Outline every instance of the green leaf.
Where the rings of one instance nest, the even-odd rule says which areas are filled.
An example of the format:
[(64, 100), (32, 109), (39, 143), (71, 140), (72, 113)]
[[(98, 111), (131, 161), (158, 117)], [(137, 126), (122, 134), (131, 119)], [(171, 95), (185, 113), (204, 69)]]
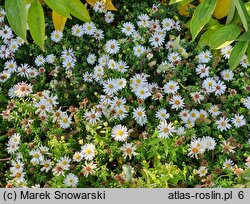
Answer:
[(14, 32), (20, 37), (24, 40), (27, 41), (26, 38), (26, 34), (27, 16), (26, 9), (24, 0), (5, 0), (5, 4), (6, 16), (9, 23)]
[(243, 33), (240, 37), (235, 40), (239, 41), (250, 41), (250, 30), (246, 31), (248, 32)]
[(210, 19), (213, 12), (216, 6), (217, 1), (215, 0), (205, 0), (204, 2), (199, 4), (199, 5), (195, 10), (190, 23), (190, 28), (192, 36), (192, 40), (194, 40), (197, 36), (198, 34), (205, 25)]
[(226, 23), (227, 24), (231, 23), (233, 19), (235, 12), (235, 5), (233, 1), (231, 1), (228, 12)]
[(212, 34), (209, 44), (212, 50), (213, 49), (220, 49), (228, 45), (229, 45), (240, 35), (241, 31), (240, 27), (236, 25), (232, 24), (231, 24), (224, 26)]
[(242, 178), (245, 180), (246, 180), (250, 181), (250, 168), (249, 168), (242, 174)]
[(234, 47), (232, 50), (229, 60), (229, 63), (230, 69), (234, 70), (232, 69), (234, 69), (239, 65), (240, 61), (242, 58), (244, 54), (245, 53), (248, 46), (248, 42), (238, 42)]
[(73, 16), (85, 22), (90, 22), (91, 20), (87, 9), (84, 5), (80, 0), (70, 0), (72, 1), (68, 1), (68, 4), (70, 12)]
[(68, 4), (66, 0), (45, 0), (45, 3), (54, 11), (62, 16), (66, 17), (71, 19), (70, 12)]
[(180, 2), (185, 1), (187, 0), (170, 0), (169, 5), (174, 4)]
[(173, 42), (173, 49), (176, 50), (177, 50), (180, 44), (180, 34)]
[(248, 61), (250, 64), (250, 42), (249, 42), (247, 50)]
[(43, 9), (41, 4), (39, 0), (35, 0), (32, 4), (28, 12), (28, 23), (31, 35), (34, 40), (40, 47), (44, 52), (45, 29), (45, 22)]
[(205, 32), (204, 32), (200, 38), (200, 39), (198, 43), (199, 48), (203, 48), (205, 46), (209, 45), (210, 40), (212, 35), (219, 29), (223, 27), (222, 25), (216, 25), (211, 27)]
[(247, 30), (248, 32), (248, 21), (250, 21), (250, 17), (248, 11), (247, 11), (245, 6), (241, 0), (233, 0), (233, 1), (235, 5), (241, 20), (244, 28), (246, 32)]

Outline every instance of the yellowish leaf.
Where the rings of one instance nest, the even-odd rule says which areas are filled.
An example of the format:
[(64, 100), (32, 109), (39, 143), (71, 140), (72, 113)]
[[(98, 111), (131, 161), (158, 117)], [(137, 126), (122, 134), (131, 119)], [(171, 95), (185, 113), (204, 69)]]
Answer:
[(217, 18), (215, 19), (220, 19), (226, 17), (224, 16), (228, 16), (227, 15), (231, 1), (232, 0), (217, 0), (217, 4), (213, 14), (213, 17)]
[(188, 5), (184, 5), (180, 7), (179, 8), (179, 13), (183, 16), (188, 16), (186, 17), (190, 16), (190, 10), (192, 10), (196, 7), (192, 4), (186, 4)]
[(87, 0), (87, 3), (91, 5), (92, 6), (98, 1), (96, 0)]
[(112, 0), (104, 0), (105, 4), (107, 10), (117, 10), (113, 4), (112, 5)]
[(66, 17), (62, 16), (54, 11), (52, 13), (52, 17), (55, 30), (58, 30), (63, 31), (64, 28), (66, 23), (67, 19)]

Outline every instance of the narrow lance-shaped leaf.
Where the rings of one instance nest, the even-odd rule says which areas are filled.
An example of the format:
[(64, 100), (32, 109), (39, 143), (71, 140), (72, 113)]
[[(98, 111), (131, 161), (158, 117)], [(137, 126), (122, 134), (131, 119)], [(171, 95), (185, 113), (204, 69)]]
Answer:
[(228, 45), (229, 45), (240, 35), (241, 31), (240, 27), (236, 25), (232, 24), (228, 25), (227, 25), (221, 28), (215, 32), (214, 33), (211, 37), (209, 44), (212, 50), (213, 49), (220, 49)]
[(71, 0), (67, 2), (69, 3), (68, 4), (70, 12), (73, 16), (85, 22), (90, 22), (91, 20), (87, 9), (84, 5), (80, 0)]
[(213, 12), (216, 6), (217, 1), (215, 0), (206, 0), (198, 6), (195, 10), (190, 23), (190, 28), (192, 36), (192, 40), (194, 40), (197, 36), (198, 34), (204, 26), (210, 19)]
[(66, 17), (62, 16), (56, 12), (54, 11), (52, 11), (52, 17), (55, 30), (58, 30), (63, 31), (64, 28), (66, 23), (67, 19)]
[(229, 60), (229, 65), (231, 69), (235, 69), (239, 64), (242, 58), (246, 51), (248, 46), (248, 42), (238, 42), (234, 47), (232, 50)]
[(26, 9), (24, 0), (5, 0), (5, 4), (6, 16), (9, 23), (14, 32), (24, 40), (26, 41), (26, 34), (27, 16)]
[(71, 19), (70, 12), (70, 10), (68, 6), (68, 2), (67, 1), (69, 0), (44, 0), (47, 5), (54, 11), (63, 16)]
[(247, 30), (248, 32), (248, 21), (250, 21), (250, 17), (247, 10), (246, 9), (242, 1), (240, 0), (233, 0), (236, 7), (238, 13), (242, 22), (243, 26), (246, 32)]
[(28, 12), (28, 23), (31, 35), (34, 40), (40, 47), (44, 52), (45, 29), (45, 22), (43, 9), (41, 4), (39, 0), (35, 0), (32, 4)]
[(231, 23), (233, 19), (235, 12), (235, 5), (233, 1), (231, 0), (230, 6), (228, 12), (226, 23), (227, 24)]

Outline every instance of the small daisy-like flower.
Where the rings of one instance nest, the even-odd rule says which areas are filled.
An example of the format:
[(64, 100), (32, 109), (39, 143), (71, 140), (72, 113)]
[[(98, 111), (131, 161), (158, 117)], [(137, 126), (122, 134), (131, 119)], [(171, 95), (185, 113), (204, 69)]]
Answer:
[(212, 78), (207, 78), (203, 81), (202, 86), (208, 94), (216, 91), (216, 84), (217, 84), (215, 80)]
[(231, 125), (229, 123), (229, 119), (224, 117), (222, 117), (217, 121), (216, 122), (217, 126), (218, 124), (218, 128), (220, 131), (224, 131), (225, 130), (226, 131), (231, 128)]
[(149, 41), (152, 47), (153, 46), (155, 48), (157, 48), (163, 45), (165, 36), (164, 34), (161, 34), (157, 32), (155, 32), (149, 39)]
[(219, 107), (216, 105), (212, 105), (208, 111), (211, 115), (212, 113), (212, 117), (213, 115), (214, 117), (219, 115), (221, 112), (220, 110), (219, 112)]
[(198, 139), (192, 140), (190, 145), (189, 147), (189, 151), (188, 156), (193, 157), (195, 157), (197, 159), (199, 154), (203, 154), (205, 152), (205, 148), (203, 144), (201, 139), (199, 137)]
[(240, 65), (245, 68), (247, 68), (249, 65), (248, 56), (245, 54), (244, 54), (240, 62)]
[(94, 54), (89, 54), (86, 60), (87, 60), (88, 63), (92, 65), (95, 63), (96, 59), (96, 55)]
[(149, 26), (150, 18), (147, 14), (142, 14), (138, 16), (139, 21), (137, 21), (137, 25), (140, 27), (144, 27), (145, 28)]
[(16, 97), (23, 97), (27, 96), (32, 93), (32, 86), (26, 83), (26, 82), (23, 82), (19, 83), (10, 89), (8, 94), (11, 98)]
[(51, 55), (47, 55), (46, 58), (46, 62), (52, 64), (55, 62), (56, 58), (57, 57), (53, 54), (49, 54)]
[(77, 187), (78, 181), (79, 180), (78, 177), (71, 173), (69, 173), (64, 180), (64, 184), (69, 187)]
[(141, 45), (137, 45), (133, 48), (134, 54), (136, 57), (140, 57), (146, 52), (146, 48), (143, 46)]
[(172, 28), (173, 30), (173, 20), (169, 18), (166, 18), (162, 20), (162, 24), (163, 30), (170, 31)]
[(127, 63), (121, 60), (117, 62), (116, 65), (115, 69), (118, 71), (122, 73), (125, 73), (127, 70), (129, 66), (126, 64)]
[(91, 124), (96, 124), (99, 120), (100, 122), (101, 113), (93, 109), (90, 111), (85, 113), (85, 116), (84, 116), (87, 121)]
[(106, 80), (103, 84), (103, 90), (106, 94), (111, 96), (119, 90), (117, 86), (117, 82), (116, 84), (117, 81), (113, 79), (110, 79)]
[(145, 109), (143, 107), (139, 107), (133, 110), (133, 117), (139, 125), (143, 126), (147, 121), (146, 112), (145, 114)]
[(5, 25), (4, 27), (1, 27), (0, 31), (0, 35), (4, 41), (6, 39), (11, 39), (13, 37), (13, 33), (11, 28), (9, 26)]
[(231, 169), (232, 171), (234, 164), (234, 162), (230, 159), (226, 159), (224, 163), (223, 164), (223, 169)]
[(60, 165), (58, 164), (52, 169), (53, 175), (59, 176), (60, 175), (64, 175), (64, 168)]
[(226, 86), (223, 81), (218, 81), (215, 86), (215, 95), (218, 96), (216, 95), (221, 95), (225, 93), (226, 89)]
[(80, 162), (81, 161), (83, 157), (81, 152), (75, 152), (73, 156), (73, 161)]
[(235, 113), (234, 118), (231, 119), (232, 122), (234, 126), (238, 128), (238, 127), (242, 127), (242, 126), (246, 125), (246, 121), (243, 115), (236, 114)]
[(168, 55), (168, 59), (171, 63), (175, 63), (181, 61), (181, 57), (179, 53), (175, 52), (173, 52)]
[(107, 53), (112, 54), (117, 54), (119, 51), (119, 44), (116, 40), (112, 39), (112, 40), (107, 41), (104, 48)]
[(51, 35), (51, 39), (52, 41), (58, 43), (56, 42), (60, 42), (63, 37), (63, 33), (59, 30), (56, 30), (52, 32)]
[(202, 138), (202, 143), (203, 143), (205, 148), (209, 150), (214, 150), (216, 145), (216, 144), (215, 140), (211, 137), (210, 136), (206, 136)]
[(64, 129), (68, 128), (68, 126), (69, 128), (72, 122), (72, 118), (67, 115), (66, 113), (62, 113), (60, 116), (59, 123), (60, 127)]
[(85, 165), (84, 165), (82, 170), (85, 177), (88, 177), (88, 175), (93, 175), (97, 172), (94, 170), (98, 167), (97, 166), (95, 163), (91, 162), (90, 163), (86, 162), (85, 161)]
[(114, 20), (114, 14), (109, 11), (105, 13), (105, 21), (108, 23), (112, 23)]
[(61, 157), (58, 161), (57, 165), (58, 165), (64, 170), (69, 170), (71, 159), (69, 157), (65, 156), (63, 157)]
[(123, 23), (121, 31), (123, 32), (121, 33), (123, 33), (127, 36), (131, 36), (135, 30), (135, 26), (131, 23), (130, 22), (127, 22)]
[(175, 95), (170, 99), (169, 104), (170, 104), (172, 109), (177, 109), (175, 110), (182, 109), (184, 106), (184, 99), (181, 99), (183, 98), (179, 95)]
[(232, 71), (230, 70), (223, 70), (222, 72), (221, 70), (221, 74), (220, 72), (222, 79), (223, 77), (223, 80), (227, 81), (231, 81), (232, 80), (234, 75)]
[(126, 127), (121, 125), (120, 123), (119, 125), (117, 125), (112, 128), (112, 132), (111, 135), (115, 140), (120, 141), (125, 141), (128, 137), (129, 135)]
[(165, 120), (169, 118), (170, 114), (169, 116), (169, 112), (168, 114), (166, 110), (167, 109), (161, 108), (155, 112), (157, 113), (155, 114), (157, 119), (161, 120)]
[(87, 22), (82, 25), (83, 31), (85, 33), (89, 35), (94, 35), (95, 31), (96, 31), (96, 27), (94, 23), (92, 22)]
[(94, 34), (94, 38), (99, 41), (103, 39), (104, 39), (104, 35), (102, 30), (98, 29), (97, 29)]
[(232, 47), (233, 46), (229, 45), (225, 47), (220, 50), (221, 52), (221, 53), (225, 59), (229, 59), (231, 54), (232, 48)]
[(246, 108), (250, 110), (250, 97), (248, 97), (244, 99), (243, 104)]
[(175, 128), (173, 127), (173, 123), (169, 122), (171, 123), (167, 123), (167, 122), (168, 121), (164, 120), (162, 121), (161, 121), (157, 128), (158, 129), (159, 137), (162, 138), (169, 138), (169, 136), (172, 136), (172, 133), (176, 132)]
[(31, 150), (29, 154), (33, 157), (32, 158), (30, 162), (33, 163), (38, 164), (39, 162), (44, 160), (44, 158), (42, 154), (41, 155), (40, 151), (36, 150), (32, 150), (32, 152)]
[(204, 78), (209, 76), (209, 68), (211, 67), (209, 67), (204, 64), (199, 64), (196, 69), (196, 73), (198, 74), (200, 78)]
[(196, 103), (200, 104), (203, 99), (204, 101), (204, 96), (198, 91), (196, 92), (190, 93), (190, 95), (195, 103)]
[(82, 145), (81, 152), (83, 157), (87, 160), (93, 160), (93, 159), (95, 156), (95, 146), (91, 143), (87, 144), (86, 143), (83, 147)]
[(169, 81), (169, 82), (165, 84), (163, 88), (165, 93), (170, 94), (176, 94), (179, 89), (179, 87), (178, 82), (173, 81)]
[(94, 11), (98, 13), (103, 13), (107, 10), (106, 9), (104, 1), (96, 1), (93, 6)]
[(36, 66), (40, 66), (44, 65), (45, 61), (46, 62), (45, 58), (41, 55), (38, 55), (35, 60), (35, 62)]
[(6, 13), (5, 13), (4, 9), (0, 9), (0, 23), (4, 22), (4, 18)]
[(12, 172), (19, 171), (23, 171), (23, 168), (24, 164), (20, 161), (22, 160), (18, 159), (16, 160), (12, 160), (11, 163), (12, 167), (10, 167), (10, 171)]
[(148, 86), (144, 86), (142, 87), (138, 87), (135, 91), (135, 95), (140, 99), (144, 100), (150, 96), (151, 96), (150, 90), (149, 90)]
[(42, 171), (48, 172), (51, 168), (51, 160), (47, 159), (48, 160), (41, 161), (41, 163), (40, 163), (42, 167), (41, 170)]
[(228, 154), (232, 153), (233, 155), (235, 153), (234, 149), (237, 147), (232, 146), (230, 142), (224, 141), (223, 141), (221, 145), (223, 152), (227, 153)]
[(11, 61), (6, 61), (4, 65), (4, 69), (8, 70), (9, 74), (10, 73), (16, 72), (17, 68), (17, 65), (15, 61), (13, 60), (9, 60)]
[(207, 63), (211, 60), (212, 56), (210, 51), (208, 50), (204, 51), (203, 51), (198, 55), (198, 59), (199, 63)]
[(131, 159), (133, 155), (134, 156), (138, 154), (135, 152), (136, 148), (135, 146), (134, 146), (130, 143), (126, 143), (121, 147), (121, 151), (123, 152), (123, 155), (125, 159), (126, 159), (128, 156), (130, 160)]
[(206, 167), (205, 166), (201, 166), (198, 170), (197, 173), (198, 173), (200, 177), (202, 177), (206, 176), (207, 172), (208, 172)]
[(82, 26), (78, 24), (75, 25), (71, 28), (71, 32), (73, 36), (82, 37), (84, 33), (83, 26)]

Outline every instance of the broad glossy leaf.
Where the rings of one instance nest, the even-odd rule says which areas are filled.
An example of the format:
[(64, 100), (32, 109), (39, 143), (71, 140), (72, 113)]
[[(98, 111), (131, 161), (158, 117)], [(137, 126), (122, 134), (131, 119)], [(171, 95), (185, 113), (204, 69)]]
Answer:
[(217, 0), (206, 0), (200, 4), (199, 5), (195, 10), (190, 23), (190, 28), (192, 36), (192, 40), (194, 40), (197, 36), (198, 34), (205, 25), (210, 19), (213, 12), (215, 8)]
[(209, 45), (209, 44), (211, 37), (216, 31), (222, 27), (224, 26), (221, 25), (215, 25), (211, 27), (205, 32), (204, 32), (200, 38), (199, 43), (198, 41), (198, 45), (201, 49), (202, 48), (205, 46)]
[(24, 0), (5, 0), (5, 4), (6, 16), (9, 23), (14, 32), (24, 40), (26, 41), (26, 32), (27, 20), (27, 16), (25, 4)]
[(64, 28), (66, 23), (67, 19), (66, 17), (62, 16), (56, 12), (54, 11), (52, 11), (52, 17), (55, 30), (58, 30), (63, 31)]
[(246, 32), (247, 30), (248, 32), (248, 22), (250, 22), (250, 17), (248, 11), (247, 12), (246, 8), (241, 0), (233, 0), (236, 7), (238, 13), (242, 22), (243, 26)]
[(34, 1), (31, 6), (28, 13), (28, 23), (31, 35), (34, 40), (40, 47), (44, 52), (45, 29), (45, 25), (44, 12), (41, 4), (39, 0), (34, 0)]
[(238, 42), (234, 47), (232, 50), (229, 60), (229, 63), (230, 69), (234, 70), (232, 69), (234, 69), (239, 65), (240, 61), (242, 58), (247, 49), (248, 45), (248, 42)]
[(68, 4), (70, 12), (73, 16), (85, 22), (90, 22), (91, 20), (87, 9), (83, 3), (79, 0), (71, 0), (67, 2), (69, 3)]
[(67, 0), (44, 0), (47, 5), (54, 11), (63, 16), (69, 18), (71, 18)]
[(237, 37), (237, 41), (250, 41), (250, 30), (248, 30), (248, 31), (244, 33), (238, 38)]
[(215, 32), (214, 33), (211, 37), (209, 44), (212, 50), (213, 49), (220, 49), (228, 45), (229, 45), (240, 35), (241, 31), (240, 27), (236, 25), (232, 24), (229, 24), (219, 29)]
[(181, 2), (186, 1), (184, 0), (170, 0), (169, 5)]

